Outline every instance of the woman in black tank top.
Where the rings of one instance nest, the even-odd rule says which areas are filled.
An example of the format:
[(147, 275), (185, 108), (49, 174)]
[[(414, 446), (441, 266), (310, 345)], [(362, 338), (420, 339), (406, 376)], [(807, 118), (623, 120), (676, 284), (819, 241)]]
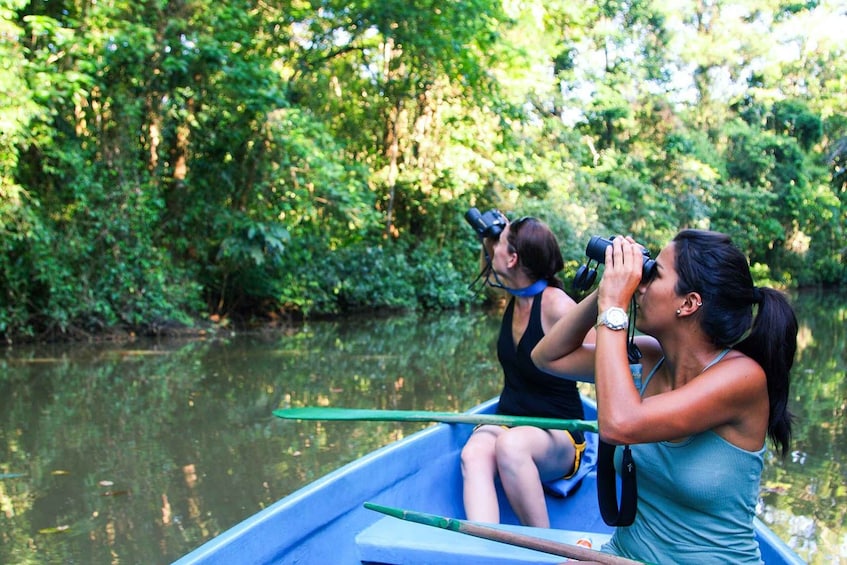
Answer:
[[(491, 257), (490, 285), (505, 289), (511, 297), (503, 316), (497, 347), (498, 357), (504, 373), (504, 384), (497, 413), (514, 415), (581, 419), (583, 415), (581, 400), (575, 382), (552, 376), (538, 369), (532, 362), (531, 352), (544, 333), (576, 303), (565, 293), (556, 273), (563, 269), (563, 259), (555, 236), (546, 224), (534, 218), (523, 218), (506, 226), (496, 239), (490, 238), (483, 241)], [(475, 430), (462, 452), (465, 510), (469, 520), (496, 523), (501, 520), (495, 482), (498, 477), (513, 510), (522, 524), (540, 527), (550, 527), (542, 482), (568, 476), (576, 472), (585, 443), (581, 433), (521, 426), (508, 428), (484, 424)]]

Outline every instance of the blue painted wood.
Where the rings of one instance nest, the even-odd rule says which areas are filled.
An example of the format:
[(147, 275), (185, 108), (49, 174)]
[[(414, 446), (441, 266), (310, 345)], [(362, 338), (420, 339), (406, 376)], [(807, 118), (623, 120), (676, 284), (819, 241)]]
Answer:
[[(484, 563), (488, 565), (513, 565), (555, 563), (562, 563), (565, 558), (533, 550), (501, 543), (464, 534), (386, 516), (364, 530), (356, 538), (360, 560), (369, 563), (436, 563), (440, 565), (467, 565), (471, 563)], [(574, 545), (580, 540), (590, 540), (593, 549), (597, 549), (610, 537), (609, 533), (588, 532), (572, 530), (542, 529), (515, 525), (485, 524), (492, 527), (520, 534)]]

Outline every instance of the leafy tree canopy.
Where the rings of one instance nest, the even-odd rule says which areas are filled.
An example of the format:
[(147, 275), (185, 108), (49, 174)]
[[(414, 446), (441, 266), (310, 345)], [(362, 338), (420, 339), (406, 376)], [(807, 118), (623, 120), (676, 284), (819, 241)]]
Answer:
[(460, 307), (491, 298), (467, 291), (478, 271), (479, 243), (462, 218), (469, 206), (539, 216), (553, 226), (571, 270), (592, 234), (630, 233), (656, 251), (681, 227), (726, 230), (749, 255), (762, 279), (789, 286), (843, 284), (847, 279), (845, 235), (847, 196), (847, 58), (842, 34), (847, 18), (836, 2), (655, 2), (522, 2), (285, 1), (276, 3), (187, 1), (82, 3), (0, 0), (0, 309), (0, 334), (7, 339), (89, 336), (103, 331), (152, 332), (207, 320), (223, 323), (332, 314), (362, 309)]

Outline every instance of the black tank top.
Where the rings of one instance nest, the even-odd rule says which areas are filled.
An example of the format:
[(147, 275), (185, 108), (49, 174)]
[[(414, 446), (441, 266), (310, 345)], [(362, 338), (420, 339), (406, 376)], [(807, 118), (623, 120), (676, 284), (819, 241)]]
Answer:
[(512, 324), (515, 298), (511, 299), (503, 316), (497, 346), (498, 358), (504, 371), (505, 381), (497, 410), (500, 414), (571, 419), (583, 419), (584, 415), (581, 399), (575, 381), (556, 377), (542, 371), (535, 366), (531, 359), (531, 351), (544, 335), (541, 320), (542, 292), (534, 297), (527, 328), (516, 348), (513, 341)]

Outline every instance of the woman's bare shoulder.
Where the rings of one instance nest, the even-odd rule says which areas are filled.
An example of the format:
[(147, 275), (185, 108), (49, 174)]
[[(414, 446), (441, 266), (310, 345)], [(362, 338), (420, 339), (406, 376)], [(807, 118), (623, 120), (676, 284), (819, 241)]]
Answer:
[(542, 315), (547, 323), (551, 325), (566, 314), (572, 308), (577, 304), (564, 290), (554, 287), (547, 287), (542, 294)]

